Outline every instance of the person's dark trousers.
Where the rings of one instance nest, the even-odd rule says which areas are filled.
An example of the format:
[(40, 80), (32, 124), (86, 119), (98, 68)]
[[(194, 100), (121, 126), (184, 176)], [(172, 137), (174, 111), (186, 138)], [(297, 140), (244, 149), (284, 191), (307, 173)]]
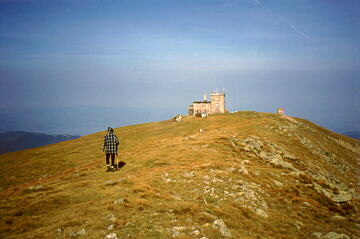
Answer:
[(111, 166), (114, 167), (115, 167), (115, 153), (111, 153), (110, 155), (110, 153), (106, 153), (106, 162), (108, 166), (110, 164), (109, 159), (111, 154)]

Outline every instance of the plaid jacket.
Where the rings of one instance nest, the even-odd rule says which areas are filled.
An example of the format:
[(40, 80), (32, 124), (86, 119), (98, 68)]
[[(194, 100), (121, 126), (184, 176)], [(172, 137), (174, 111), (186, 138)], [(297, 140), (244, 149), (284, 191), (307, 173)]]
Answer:
[(105, 153), (117, 153), (119, 142), (119, 141), (116, 135), (112, 133), (109, 133), (104, 136), (104, 140), (103, 151), (106, 149)]

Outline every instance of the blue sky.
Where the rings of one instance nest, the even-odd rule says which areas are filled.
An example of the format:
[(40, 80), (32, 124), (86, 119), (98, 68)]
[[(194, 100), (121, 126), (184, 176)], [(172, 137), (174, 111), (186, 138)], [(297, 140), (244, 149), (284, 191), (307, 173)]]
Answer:
[[(0, 0), (0, 108), (8, 108), (102, 106), (167, 112), (171, 116), (177, 113), (186, 114), (188, 103), (201, 99), (204, 92), (217, 89), (225, 89), (228, 110), (249, 110), (275, 112), (277, 107), (284, 107), (289, 114), (309, 119), (335, 130), (360, 130), (360, 9), (360, 2), (356, 0), (335, 1), (331, 0), (173, 0), (122, 0), (80, 0), (76, 1), (58, 0)], [(141, 119), (147, 120), (145, 113)]]

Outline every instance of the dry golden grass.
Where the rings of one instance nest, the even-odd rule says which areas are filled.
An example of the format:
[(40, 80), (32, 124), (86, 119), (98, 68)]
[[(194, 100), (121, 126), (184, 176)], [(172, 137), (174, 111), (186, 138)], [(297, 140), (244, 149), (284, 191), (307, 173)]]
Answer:
[[(103, 238), (110, 232), (107, 228), (112, 224), (119, 238), (171, 238), (174, 234), (174, 227), (183, 227), (177, 238), (198, 238), (205, 236), (210, 239), (221, 238), (220, 234), (211, 227), (215, 217), (223, 219), (235, 238), (311, 238), (311, 232), (337, 231), (355, 235), (360, 232), (356, 229), (355, 216), (360, 205), (358, 199), (342, 204), (334, 203), (309, 186), (313, 181), (330, 190), (328, 183), (307, 175), (290, 175), (291, 170), (280, 167), (274, 167), (260, 159), (232, 146), (229, 138), (234, 137), (242, 140), (250, 136), (255, 136), (281, 146), (298, 158), (294, 161), (290, 161), (297, 170), (323, 170), (331, 172), (333, 176), (353, 187), (358, 194), (356, 171), (349, 170), (345, 176), (342, 171), (322, 160), (309, 149), (300, 143), (300, 138), (305, 137), (319, 147), (335, 155), (338, 160), (359, 169), (356, 159), (359, 155), (359, 141), (341, 136), (301, 119), (296, 119), (301, 123), (289, 136), (269, 126), (290, 125), (289, 121), (271, 113), (241, 112), (236, 114), (213, 115), (205, 119), (188, 117), (181, 123), (165, 121), (130, 126), (114, 129), (120, 140), (120, 159), (128, 164), (116, 173), (105, 173), (104, 155), (101, 151), (104, 132), (88, 135), (74, 140), (23, 151), (1, 155), (0, 186), (0, 238), (69, 238), (69, 233), (77, 232), (84, 228), (88, 233), (78, 238)], [(266, 202), (268, 218), (261, 217), (248, 207), (252, 201), (236, 201), (233, 196), (226, 195), (225, 190), (231, 194), (234, 186), (239, 186), (238, 191), (245, 190), (241, 184), (254, 185), (255, 196)], [(242, 174), (229, 169), (238, 169), (244, 160), (248, 160), (246, 167), (250, 174)], [(214, 187), (214, 195), (204, 193), (205, 186)], [(332, 219), (335, 214), (346, 217), (343, 221)], [(116, 217), (115, 222), (105, 219), (109, 213)], [(34, 190), (28, 188), (35, 185), (43, 185), (40, 189)], [(333, 140), (342, 140), (347, 147), (339, 144)], [(275, 185), (274, 180), (281, 182), (283, 187)], [(117, 182), (112, 185), (105, 185), (110, 180)], [(200, 232), (197, 236), (190, 234), (196, 230)], [(200, 133), (199, 128), (205, 129), (205, 133)], [(117, 199), (123, 203), (114, 203)]]

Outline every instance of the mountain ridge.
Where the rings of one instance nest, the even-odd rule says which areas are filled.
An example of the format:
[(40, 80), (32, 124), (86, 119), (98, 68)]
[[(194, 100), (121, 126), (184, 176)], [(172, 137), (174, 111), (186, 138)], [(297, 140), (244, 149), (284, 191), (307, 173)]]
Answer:
[[(301, 118), (282, 118), (276, 114), (252, 112), (241, 112), (233, 114), (212, 115), (207, 118), (184, 117), (182, 122), (163, 121), (117, 128), (115, 132), (121, 141), (119, 159), (128, 163), (124, 168), (114, 173), (105, 173), (104, 157), (101, 150), (104, 131), (73, 140), (29, 150), (1, 155), (0, 160), (3, 165), (1, 172), (0, 211), (4, 219), (0, 227), (0, 235), (9, 238), (67, 238), (73, 236), (81, 238), (104, 238), (112, 234), (120, 238), (219, 238), (223, 237), (246, 238), (357, 238), (360, 234), (357, 216), (359, 212), (359, 188), (357, 174), (359, 169), (360, 141), (332, 132)], [(24, 165), (17, 165), (12, 158), (24, 161)]]
[(66, 134), (58, 135), (53, 135), (41, 133), (28, 132), (22, 131), (11, 131), (7, 132), (0, 133), (0, 154), (22, 150), (42, 146), (49, 144), (53, 144), (67, 140), (75, 139), (81, 136), (76, 135), (70, 135)]

